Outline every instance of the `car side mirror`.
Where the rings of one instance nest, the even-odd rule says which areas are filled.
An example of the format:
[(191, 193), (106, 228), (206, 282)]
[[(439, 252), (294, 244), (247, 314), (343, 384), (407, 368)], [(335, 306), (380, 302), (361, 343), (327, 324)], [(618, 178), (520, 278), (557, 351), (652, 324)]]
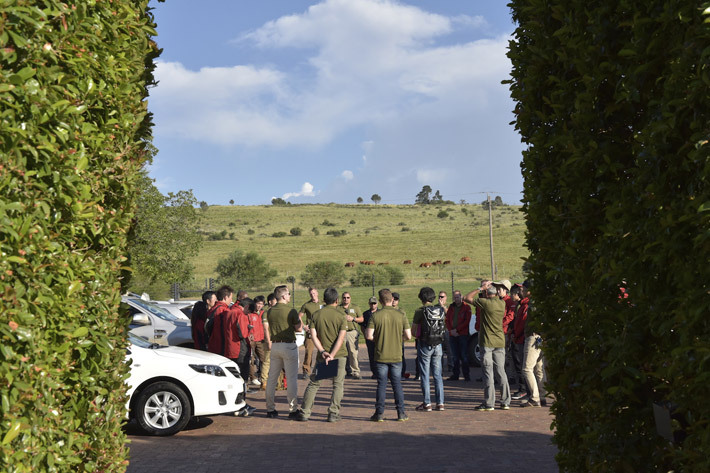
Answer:
[(142, 313), (137, 313), (133, 315), (133, 319), (132, 323), (136, 325), (150, 325), (150, 322), (151, 323), (149, 318), (146, 314)]

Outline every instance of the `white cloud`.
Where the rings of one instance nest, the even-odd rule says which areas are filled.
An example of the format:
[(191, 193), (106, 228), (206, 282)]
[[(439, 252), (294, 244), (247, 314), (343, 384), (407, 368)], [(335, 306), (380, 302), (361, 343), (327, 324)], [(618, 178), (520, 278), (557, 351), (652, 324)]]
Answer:
[(341, 176), (345, 181), (349, 181), (353, 179), (354, 177), (354, 175), (352, 171), (348, 170), (344, 170), (341, 174)]
[(308, 182), (305, 182), (302, 186), (300, 192), (285, 193), (282, 197), (285, 201), (286, 200), (292, 197), (301, 197), (305, 196), (312, 197), (316, 195), (314, 191), (314, 186)]
[(448, 170), (444, 169), (418, 169), (416, 172), (416, 176), (417, 180), (420, 184), (427, 185), (441, 185), (446, 181), (450, 174)]
[[(317, 148), (329, 143), (342, 133), (358, 126), (378, 127), (425, 109), (433, 116), (449, 116), (452, 109), (486, 108), (491, 88), (500, 88), (499, 81), (507, 77), (510, 65), (505, 55), (508, 36), (450, 46), (436, 46), (435, 41), (459, 27), (478, 28), (486, 24), (480, 17), (447, 17), (389, 0), (327, 0), (311, 7), (303, 14), (281, 17), (239, 37), (240, 46), (255, 44), (260, 48), (300, 50), (311, 55), (299, 62), (298, 74), (290, 70), (244, 65), (190, 71), (178, 63), (159, 63), (156, 76), (160, 83), (151, 93), (151, 105), (160, 124), (157, 133), (224, 145)], [(363, 161), (371, 153), (365, 141)], [(302, 77), (304, 63), (311, 70)]]

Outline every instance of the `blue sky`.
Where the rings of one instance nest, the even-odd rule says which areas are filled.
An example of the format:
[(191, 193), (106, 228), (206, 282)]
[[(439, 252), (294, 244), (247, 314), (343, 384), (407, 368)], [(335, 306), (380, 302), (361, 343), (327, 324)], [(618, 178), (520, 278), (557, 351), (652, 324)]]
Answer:
[(514, 27), (504, 1), (443, 0), (324, 0), (320, 2), (295, 0), (169, 0), (164, 3), (152, 2), (162, 54), (155, 73), (159, 84), (150, 91), (149, 108), (154, 114), (154, 143), (159, 151), (149, 171), (162, 193), (191, 188), (198, 200), (214, 204), (260, 205), (278, 196), (294, 203), (353, 203), (361, 196), (367, 203), (375, 192), (382, 197), (382, 203), (409, 204), (425, 184), (439, 190), (445, 199), (480, 203), (488, 191), (509, 203), (519, 203), (523, 186), (519, 166), (523, 146), (512, 125), (514, 105), (502, 81), (509, 77), (510, 63), (505, 55)]

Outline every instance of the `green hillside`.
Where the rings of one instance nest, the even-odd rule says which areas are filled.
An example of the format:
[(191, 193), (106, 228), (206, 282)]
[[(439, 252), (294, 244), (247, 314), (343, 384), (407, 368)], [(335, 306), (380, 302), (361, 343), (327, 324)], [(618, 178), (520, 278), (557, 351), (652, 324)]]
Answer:
[[(429, 285), (438, 290), (451, 288), (452, 271), (456, 288), (473, 288), (479, 279), (491, 276), (489, 242), (488, 211), (480, 205), (353, 205), (328, 204), (324, 205), (260, 206), (211, 206), (204, 211), (201, 227), (205, 240), (198, 257), (194, 259), (196, 287), (203, 285), (206, 278), (216, 277), (215, 269), (218, 260), (234, 250), (255, 251), (267, 260), (279, 273), (273, 283), (282, 283), (292, 274), (297, 280), (307, 263), (329, 259), (338, 263), (355, 262), (355, 268), (344, 268), (348, 276), (354, 273), (362, 259), (393, 265), (405, 273), (405, 285), (398, 289), (404, 295), (412, 291), (414, 299), (420, 286)], [(493, 209), (494, 254), (498, 277), (518, 281), (522, 279), (522, 259), (529, 254), (524, 246), (524, 217), (519, 206), (502, 206)], [(354, 299), (360, 306), (366, 306), (366, 300), (372, 292), (371, 288), (353, 288)], [(430, 268), (419, 268), (420, 263), (438, 261), (451, 261), (449, 265), (435, 265)], [(300, 304), (307, 294), (296, 286), (296, 302)], [(301, 236), (291, 236), (290, 230), (297, 227), (302, 230)], [(342, 236), (327, 235), (327, 231), (346, 231)], [(279, 232), (286, 233), (283, 237), (271, 236)], [(461, 262), (461, 257), (469, 257), (471, 261)], [(411, 260), (412, 264), (402, 264), (406, 260)], [(158, 296), (159, 290), (150, 291)]]

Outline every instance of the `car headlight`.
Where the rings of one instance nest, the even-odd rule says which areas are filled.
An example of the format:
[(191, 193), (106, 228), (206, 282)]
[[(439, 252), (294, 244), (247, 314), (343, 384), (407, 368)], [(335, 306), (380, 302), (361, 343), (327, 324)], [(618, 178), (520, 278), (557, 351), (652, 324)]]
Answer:
[(222, 369), (222, 368), (216, 365), (192, 364), (188, 365), (194, 370), (200, 373), (208, 374), (214, 376), (223, 377), (227, 376)]

